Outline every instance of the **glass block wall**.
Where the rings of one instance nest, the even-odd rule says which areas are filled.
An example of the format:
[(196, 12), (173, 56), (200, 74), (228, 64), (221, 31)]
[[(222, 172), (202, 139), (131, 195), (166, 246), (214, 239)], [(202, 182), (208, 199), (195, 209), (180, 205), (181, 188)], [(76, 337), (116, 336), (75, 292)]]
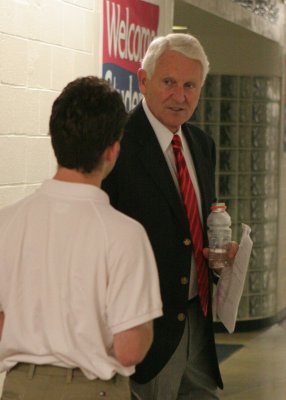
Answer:
[(279, 151), (281, 84), (280, 78), (247, 76), (209, 75), (203, 90), (200, 102), (191, 122), (199, 126), (213, 137), (217, 146), (217, 162), (216, 181), (218, 200), (226, 202), (232, 220), (233, 236), (234, 240), (240, 241), (241, 222), (249, 224), (252, 230), (251, 236), (254, 242), (251, 260), (243, 294), (239, 309), (238, 320), (264, 319), (275, 315), (276, 311), (277, 257), (278, 172)]

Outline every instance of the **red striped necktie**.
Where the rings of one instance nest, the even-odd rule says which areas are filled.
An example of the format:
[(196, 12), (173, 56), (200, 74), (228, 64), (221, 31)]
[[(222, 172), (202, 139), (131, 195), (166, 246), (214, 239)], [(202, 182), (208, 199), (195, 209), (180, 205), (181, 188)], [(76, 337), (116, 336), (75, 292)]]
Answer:
[(198, 280), (198, 292), (203, 313), (206, 317), (208, 306), (208, 269), (206, 261), (202, 254), (203, 244), (203, 236), (197, 200), (195, 192), (187, 167), (186, 162), (181, 149), (182, 146), (180, 137), (176, 134), (173, 134), (172, 145), (176, 161), (177, 175), (183, 201), (189, 223), (190, 233), (193, 245), (193, 248)]

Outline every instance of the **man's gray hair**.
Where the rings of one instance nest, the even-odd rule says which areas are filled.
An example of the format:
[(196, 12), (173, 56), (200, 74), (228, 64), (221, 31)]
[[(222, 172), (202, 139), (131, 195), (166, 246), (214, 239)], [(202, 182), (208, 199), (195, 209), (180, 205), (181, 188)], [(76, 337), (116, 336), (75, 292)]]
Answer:
[(209, 70), (209, 62), (205, 52), (203, 48), (198, 39), (193, 36), (189, 34), (179, 33), (172, 33), (165, 36), (161, 36), (154, 39), (150, 44), (141, 63), (142, 68), (146, 71), (148, 78), (151, 78), (155, 70), (157, 62), (160, 57), (165, 51), (170, 50), (176, 51), (191, 59), (197, 60), (201, 63), (203, 72), (203, 76), (202, 85), (203, 85)]

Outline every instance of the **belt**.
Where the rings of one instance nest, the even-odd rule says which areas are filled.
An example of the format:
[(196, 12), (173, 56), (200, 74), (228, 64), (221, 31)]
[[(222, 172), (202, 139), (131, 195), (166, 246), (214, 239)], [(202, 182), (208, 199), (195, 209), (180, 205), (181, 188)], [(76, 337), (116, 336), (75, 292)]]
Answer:
[(28, 378), (32, 379), (35, 375), (50, 376), (61, 376), (66, 377), (67, 382), (71, 382), (74, 377), (82, 377), (87, 379), (83, 373), (79, 368), (71, 368), (61, 367), (50, 365), (39, 365), (27, 363), (18, 363), (10, 370), (11, 372), (16, 370), (21, 371), (27, 373)]

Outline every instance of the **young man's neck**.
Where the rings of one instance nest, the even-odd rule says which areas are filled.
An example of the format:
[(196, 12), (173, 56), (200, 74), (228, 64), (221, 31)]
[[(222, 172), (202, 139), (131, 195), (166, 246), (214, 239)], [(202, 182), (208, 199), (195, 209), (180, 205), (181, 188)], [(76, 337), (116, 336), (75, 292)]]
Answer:
[(63, 167), (58, 167), (58, 169), (53, 179), (72, 183), (78, 183), (94, 185), (94, 186), (101, 187), (101, 185), (103, 178), (102, 174), (98, 171), (94, 171), (90, 173), (83, 173), (79, 171), (74, 169), (70, 169)]

